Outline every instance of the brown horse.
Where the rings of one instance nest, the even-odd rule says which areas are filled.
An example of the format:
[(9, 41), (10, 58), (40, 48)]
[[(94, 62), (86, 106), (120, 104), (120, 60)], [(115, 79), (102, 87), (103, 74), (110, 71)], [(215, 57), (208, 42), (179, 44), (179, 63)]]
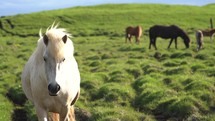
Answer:
[(209, 36), (211, 41), (213, 40), (213, 36), (215, 32), (215, 29), (209, 29), (207, 30), (201, 30), (204, 36)]
[(149, 32), (149, 36), (150, 40), (149, 49), (151, 49), (151, 45), (153, 45), (157, 50), (156, 43), (156, 38), (159, 37), (166, 39), (171, 38), (168, 48), (170, 48), (170, 46), (173, 40), (175, 40), (175, 47), (177, 50), (177, 37), (181, 37), (184, 41), (184, 43), (187, 49), (188, 47), (189, 49), (190, 40), (188, 36), (182, 29), (175, 25), (165, 26), (159, 25), (155, 25), (151, 27), (150, 26)]
[(197, 51), (200, 51), (198, 50), (202, 49), (203, 45), (203, 34), (201, 30), (197, 30), (196, 33), (196, 39), (197, 47)]
[(140, 38), (142, 35), (142, 30), (141, 26), (134, 27), (128, 26), (130, 27), (127, 27), (125, 31), (126, 33), (126, 40), (125, 41), (126, 43), (128, 38), (131, 44), (131, 40), (132, 36), (135, 36), (136, 40), (136, 44), (137, 42), (139, 45), (140, 39)]

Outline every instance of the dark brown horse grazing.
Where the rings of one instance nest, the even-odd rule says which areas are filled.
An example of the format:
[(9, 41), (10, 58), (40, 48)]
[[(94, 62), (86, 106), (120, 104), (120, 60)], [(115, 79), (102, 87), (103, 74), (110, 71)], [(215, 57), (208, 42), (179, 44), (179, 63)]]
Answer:
[(197, 51), (198, 51), (203, 48), (203, 34), (201, 30), (197, 30), (196, 33), (196, 39), (197, 47)]
[(135, 36), (136, 40), (136, 44), (137, 42), (139, 45), (140, 39), (140, 38), (142, 35), (142, 30), (141, 26), (134, 27), (128, 26), (130, 27), (127, 27), (125, 31), (126, 33), (126, 40), (125, 41), (126, 43), (128, 38), (131, 44), (131, 37), (134, 36)]
[(187, 49), (188, 47), (189, 49), (190, 40), (188, 36), (182, 29), (175, 25), (165, 26), (159, 25), (155, 25), (151, 27), (150, 26), (149, 32), (149, 36), (150, 40), (149, 49), (151, 49), (151, 45), (153, 45), (157, 50), (156, 43), (156, 38), (159, 37), (166, 39), (171, 38), (168, 48), (170, 48), (170, 46), (173, 40), (175, 40), (175, 47), (177, 50), (177, 37), (181, 37), (184, 41), (184, 43)]
[(204, 36), (209, 36), (211, 41), (213, 40), (213, 36), (215, 33), (215, 29), (209, 29), (207, 30), (201, 30)]

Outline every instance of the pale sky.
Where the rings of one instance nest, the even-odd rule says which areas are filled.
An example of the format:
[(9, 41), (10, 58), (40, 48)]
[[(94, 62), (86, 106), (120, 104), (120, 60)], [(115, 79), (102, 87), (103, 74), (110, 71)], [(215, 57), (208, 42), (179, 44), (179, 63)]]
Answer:
[(78, 6), (85, 6), (102, 4), (111, 3), (153, 3), (172, 4), (192, 5), (195, 5), (200, 6), (212, 3), (215, 3), (215, 1), (213, 0), (104, 0), (106, 1), (102, 0), (68, 0), (1, 0), (0, 3), (0, 16), (4, 16), (20, 14), (35, 12), (37, 12), (47, 10), (52, 10), (66, 8)]

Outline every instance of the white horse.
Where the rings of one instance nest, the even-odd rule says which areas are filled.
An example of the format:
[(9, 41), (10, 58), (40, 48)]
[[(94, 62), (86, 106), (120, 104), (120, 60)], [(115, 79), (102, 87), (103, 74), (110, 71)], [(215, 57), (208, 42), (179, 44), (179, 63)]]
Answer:
[(197, 47), (197, 51), (198, 51), (203, 48), (203, 32), (201, 30), (197, 30), (196, 33), (196, 39)]
[[(69, 39), (70, 35), (66, 31), (65, 29), (59, 28), (53, 24), (50, 29), (49, 27), (43, 37), (40, 30), (40, 39), (38, 40), (38, 44), (36, 49), (29, 59), (25, 66), (21, 76), (22, 82), (22, 87), (24, 92), (27, 97), (33, 104), (36, 110), (36, 113), (39, 121), (59, 120), (62, 121), (75, 121), (74, 108), (73, 106), (79, 96), (80, 90), (80, 74), (78, 68), (78, 66), (73, 54), (74, 52), (73, 42)], [(49, 118), (49, 112), (51, 112), (51, 116)]]

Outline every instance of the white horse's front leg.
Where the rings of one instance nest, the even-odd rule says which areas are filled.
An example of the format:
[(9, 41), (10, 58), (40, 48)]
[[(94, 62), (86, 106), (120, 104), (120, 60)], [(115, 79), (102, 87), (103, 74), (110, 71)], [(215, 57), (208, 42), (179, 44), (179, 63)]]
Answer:
[(60, 115), (60, 121), (70, 121), (69, 116), (69, 111), (70, 111), (69, 107), (66, 107), (62, 109)]
[(35, 106), (36, 111), (37, 115), (39, 121), (48, 121), (48, 115), (47, 111), (42, 108), (39, 106)]

